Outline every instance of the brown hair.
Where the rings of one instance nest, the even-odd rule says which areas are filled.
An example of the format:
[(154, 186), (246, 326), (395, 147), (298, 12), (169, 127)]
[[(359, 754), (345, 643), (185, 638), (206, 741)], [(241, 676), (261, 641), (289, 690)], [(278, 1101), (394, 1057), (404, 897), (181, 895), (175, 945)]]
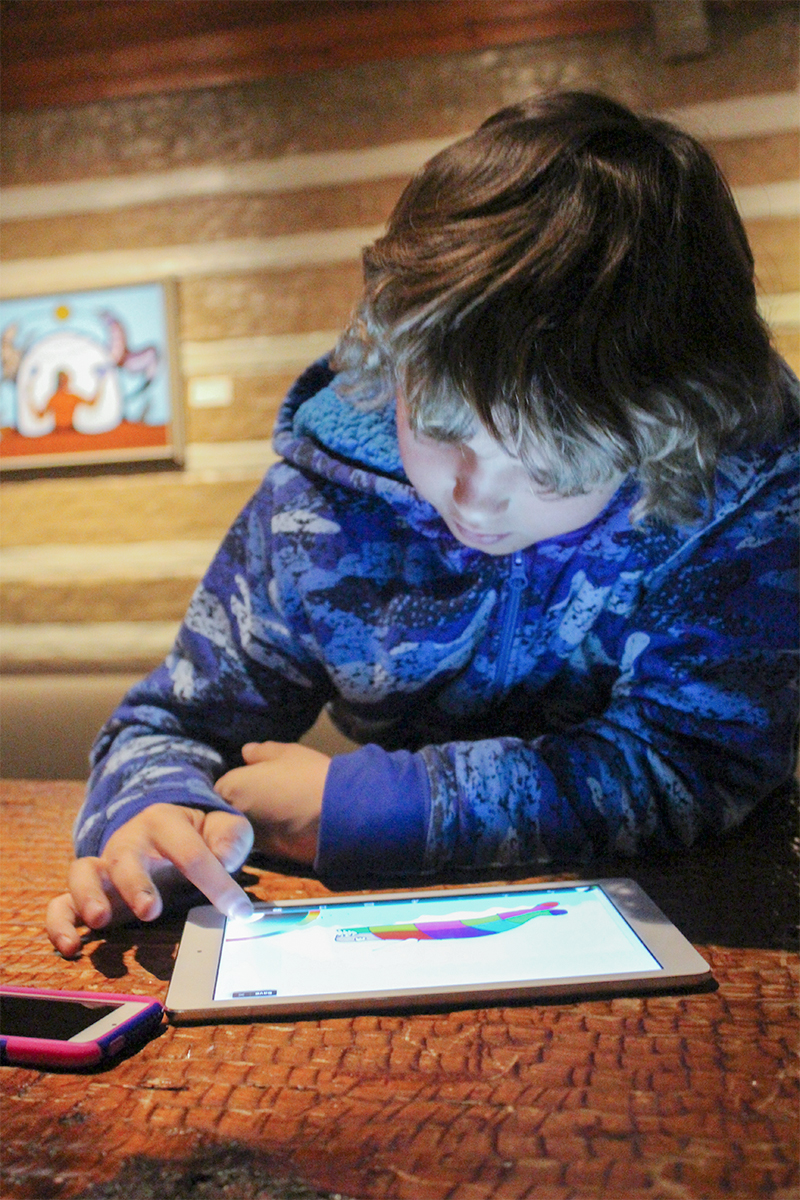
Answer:
[(713, 497), (713, 474), (724, 449), (767, 440), (785, 421), (785, 401), (778, 383), (779, 362), (757, 309), (752, 254), (727, 183), (710, 155), (695, 139), (664, 121), (640, 116), (600, 94), (568, 92), (535, 98), (499, 111), (470, 136), (439, 152), (409, 183), (390, 218), (386, 234), (364, 252), (365, 288), (360, 306), (337, 348), (334, 365), (348, 373), (356, 396), (387, 397), (402, 388), (414, 430), (446, 438), (463, 438), (476, 419), (522, 457), (538, 480), (564, 495), (585, 491), (623, 472), (636, 474), (643, 491), (635, 516), (651, 514), (678, 523), (694, 520)]

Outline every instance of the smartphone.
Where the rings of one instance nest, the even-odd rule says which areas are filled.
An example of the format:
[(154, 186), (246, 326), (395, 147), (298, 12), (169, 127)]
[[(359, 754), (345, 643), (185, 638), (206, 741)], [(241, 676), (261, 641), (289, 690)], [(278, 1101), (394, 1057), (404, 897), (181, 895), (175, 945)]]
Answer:
[(2, 986), (0, 990), (0, 1062), (6, 1064), (46, 1067), (79, 1067), (93, 1065), (114, 1057), (153, 1034), (162, 1022), (164, 1009), (159, 1001), (149, 997), (109, 993), (77, 992)]

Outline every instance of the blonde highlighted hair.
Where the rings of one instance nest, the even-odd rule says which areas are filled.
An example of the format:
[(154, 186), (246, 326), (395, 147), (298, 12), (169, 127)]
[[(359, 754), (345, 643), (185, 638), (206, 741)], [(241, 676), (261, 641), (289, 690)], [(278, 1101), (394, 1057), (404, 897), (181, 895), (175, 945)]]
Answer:
[(623, 472), (639, 479), (642, 495), (635, 516), (691, 523), (712, 504), (716, 462), (726, 449), (765, 442), (782, 428), (788, 418), (778, 359), (757, 309), (752, 253), (728, 186), (709, 153), (692, 137), (664, 121), (638, 115), (599, 94), (565, 92), (530, 100), (498, 112), (472, 134), (436, 155), (406, 187), (381, 238), (364, 252), (365, 292), (337, 347), (333, 364), (345, 373), (357, 402), (379, 404), (402, 388), (413, 429), (447, 439), (462, 438), (479, 422), (520, 456), (539, 482), (562, 495), (587, 491)]

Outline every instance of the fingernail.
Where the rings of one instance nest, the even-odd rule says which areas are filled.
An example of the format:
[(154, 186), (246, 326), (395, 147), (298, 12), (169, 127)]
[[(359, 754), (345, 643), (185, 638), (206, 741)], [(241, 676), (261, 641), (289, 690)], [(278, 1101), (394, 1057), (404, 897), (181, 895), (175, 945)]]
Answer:
[(254, 914), (253, 904), (246, 898), (237, 898), (228, 907), (224, 914), (230, 919), (246, 921), (251, 919)]
[(92, 900), (87, 903), (85, 911), (85, 916), (87, 923), (90, 927), (94, 927), (96, 923), (101, 921), (105, 916), (106, 911), (104, 906), (98, 901)]
[(56, 947), (61, 954), (65, 957), (72, 957), (76, 952), (74, 941), (66, 935), (56, 937)]

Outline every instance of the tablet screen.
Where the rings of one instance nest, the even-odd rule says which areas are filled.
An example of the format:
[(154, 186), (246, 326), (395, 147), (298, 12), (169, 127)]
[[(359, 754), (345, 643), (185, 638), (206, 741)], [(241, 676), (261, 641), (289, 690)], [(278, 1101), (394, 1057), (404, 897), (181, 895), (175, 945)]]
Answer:
[(659, 971), (661, 966), (598, 885), (590, 884), (523, 891), (518, 889), (473, 895), (438, 893), (409, 899), (330, 904), (315, 902), (302, 907), (258, 906), (253, 920), (226, 920), (213, 996), (215, 1001), (352, 993), (411, 988), (423, 992), (438, 986), (453, 987), (559, 978), (564, 979)]

